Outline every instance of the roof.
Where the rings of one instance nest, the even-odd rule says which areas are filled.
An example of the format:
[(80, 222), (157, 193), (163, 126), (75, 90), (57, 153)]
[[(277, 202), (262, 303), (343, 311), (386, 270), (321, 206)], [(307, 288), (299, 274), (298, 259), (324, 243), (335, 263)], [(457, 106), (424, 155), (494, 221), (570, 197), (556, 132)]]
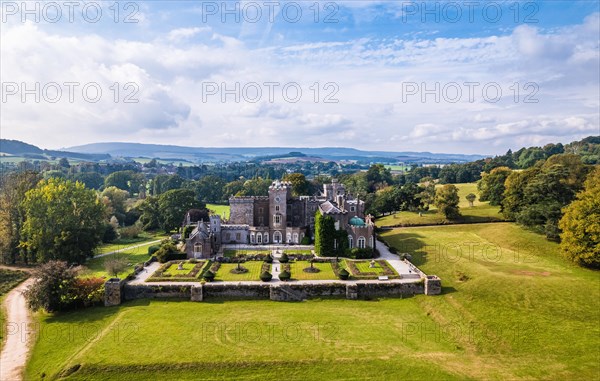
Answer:
[(347, 212), (341, 210), (331, 202), (330, 201), (326, 201), (319, 206), (323, 214), (343, 214)]
[(354, 216), (354, 217), (350, 219), (349, 224), (352, 226), (366, 226), (366, 224), (363, 219), (357, 216)]

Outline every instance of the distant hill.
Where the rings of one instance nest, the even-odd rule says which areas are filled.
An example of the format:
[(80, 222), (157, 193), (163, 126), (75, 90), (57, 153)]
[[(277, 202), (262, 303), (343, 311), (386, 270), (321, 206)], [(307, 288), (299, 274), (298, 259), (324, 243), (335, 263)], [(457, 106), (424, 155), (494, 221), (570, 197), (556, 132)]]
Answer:
[(48, 160), (52, 158), (63, 158), (87, 161), (98, 161), (111, 159), (110, 154), (90, 154), (78, 152), (73, 152), (54, 150), (50, 150), (42, 149), (36, 146), (20, 141), (16, 140), (0, 139), (0, 153), (35, 160)]
[(364, 151), (352, 148), (338, 147), (307, 148), (287, 147), (191, 147), (168, 145), (111, 142), (113, 143), (96, 143), (66, 148), (65, 150), (89, 154), (108, 154), (115, 157), (159, 157), (165, 159), (182, 159), (194, 162), (217, 161), (242, 161), (287, 156), (290, 152), (299, 153), (307, 156), (333, 160), (355, 160), (363, 162), (395, 162), (400, 161), (408, 163), (463, 163), (485, 158), (483, 155), (444, 154), (425, 152)]

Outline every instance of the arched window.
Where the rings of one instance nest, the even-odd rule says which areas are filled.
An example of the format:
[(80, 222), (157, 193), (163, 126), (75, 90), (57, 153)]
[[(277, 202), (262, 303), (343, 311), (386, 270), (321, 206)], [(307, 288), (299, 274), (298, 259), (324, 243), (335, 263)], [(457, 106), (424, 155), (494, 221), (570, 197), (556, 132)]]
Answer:
[(287, 243), (291, 243), (292, 238), (291, 233), (287, 233), (286, 236), (286, 241)]
[(369, 240), (369, 244), (372, 249), (374, 246), (374, 239), (372, 235)]
[(268, 233), (266, 233), (264, 234), (264, 238), (263, 242), (265, 243), (269, 243), (269, 237)]
[(253, 232), (250, 236), (250, 243), (255, 243), (255, 235)]
[(353, 237), (349, 235), (348, 238), (349, 248), (352, 249), (353, 247)]
[(298, 233), (293, 233), (293, 242), (295, 243), (299, 243), (298, 238)]
[(201, 255), (202, 251), (202, 247), (203, 248), (202, 244), (198, 243), (194, 244), (194, 253), (200, 253)]
[(257, 242), (259, 244), (263, 243), (262, 242), (262, 236), (259, 232), (256, 236)]
[(280, 232), (279, 231), (275, 231), (274, 234), (273, 238), (275, 243), (281, 243), (282, 239), (282, 236)]
[(363, 249), (365, 248), (366, 241), (365, 237), (362, 237), (362, 236), (357, 239), (357, 247)]

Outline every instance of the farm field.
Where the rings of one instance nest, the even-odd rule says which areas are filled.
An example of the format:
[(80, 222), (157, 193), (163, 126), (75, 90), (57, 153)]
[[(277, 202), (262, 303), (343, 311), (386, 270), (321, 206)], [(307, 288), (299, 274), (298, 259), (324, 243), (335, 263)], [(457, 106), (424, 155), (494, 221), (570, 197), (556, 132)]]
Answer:
[[(476, 183), (465, 183), (461, 184), (454, 184), (458, 189), (459, 201), (459, 206), (462, 217), (454, 221), (446, 221), (444, 217), (438, 213), (434, 205), (431, 205), (429, 210), (424, 212), (419, 216), (418, 212), (403, 211), (377, 218), (375, 222), (377, 226), (412, 226), (442, 224), (465, 223), (496, 222), (505, 220), (500, 211), (500, 207), (489, 205), (489, 202), (480, 202)], [(470, 193), (477, 195), (476, 199), (472, 208), (464, 197)]]
[(466, 380), (597, 379), (600, 371), (598, 359), (600, 344), (600, 273), (574, 266), (561, 258), (556, 245), (511, 223), (495, 223), (394, 229), (383, 233), (383, 238), (398, 249), (412, 254), (414, 263), (427, 273), (442, 277), (443, 296), (420, 295), (408, 298), (351, 301), (342, 299), (311, 300), (301, 303), (261, 301), (208, 301), (200, 303), (172, 300), (139, 300), (110, 308), (100, 307), (55, 315), (37, 314), (41, 331), (54, 334), (39, 337), (26, 371), (27, 379), (51, 378), (68, 369), (77, 370), (70, 375), (63, 373), (65, 380), (222, 379), (279, 379), (283, 368), (287, 380), (365, 379), (398, 380)]

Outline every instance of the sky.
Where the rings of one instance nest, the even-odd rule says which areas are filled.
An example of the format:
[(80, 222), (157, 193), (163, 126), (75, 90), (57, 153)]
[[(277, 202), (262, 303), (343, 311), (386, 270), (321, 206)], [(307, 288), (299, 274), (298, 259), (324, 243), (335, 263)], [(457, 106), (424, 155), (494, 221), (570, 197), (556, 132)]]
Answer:
[(385, 151), (420, 151), (475, 154), (499, 154), (525, 146), (577, 140), (590, 135), (600, 135), (600, 18), (599, 1), (285, 1), (95, 1), (17, 2), (1, 0), (0, 71), (2, 85), (0, 136), (54, 149), (96, 142), (131, 142), (211, 147), (237, 146), (316, 147), (333, 146)]

